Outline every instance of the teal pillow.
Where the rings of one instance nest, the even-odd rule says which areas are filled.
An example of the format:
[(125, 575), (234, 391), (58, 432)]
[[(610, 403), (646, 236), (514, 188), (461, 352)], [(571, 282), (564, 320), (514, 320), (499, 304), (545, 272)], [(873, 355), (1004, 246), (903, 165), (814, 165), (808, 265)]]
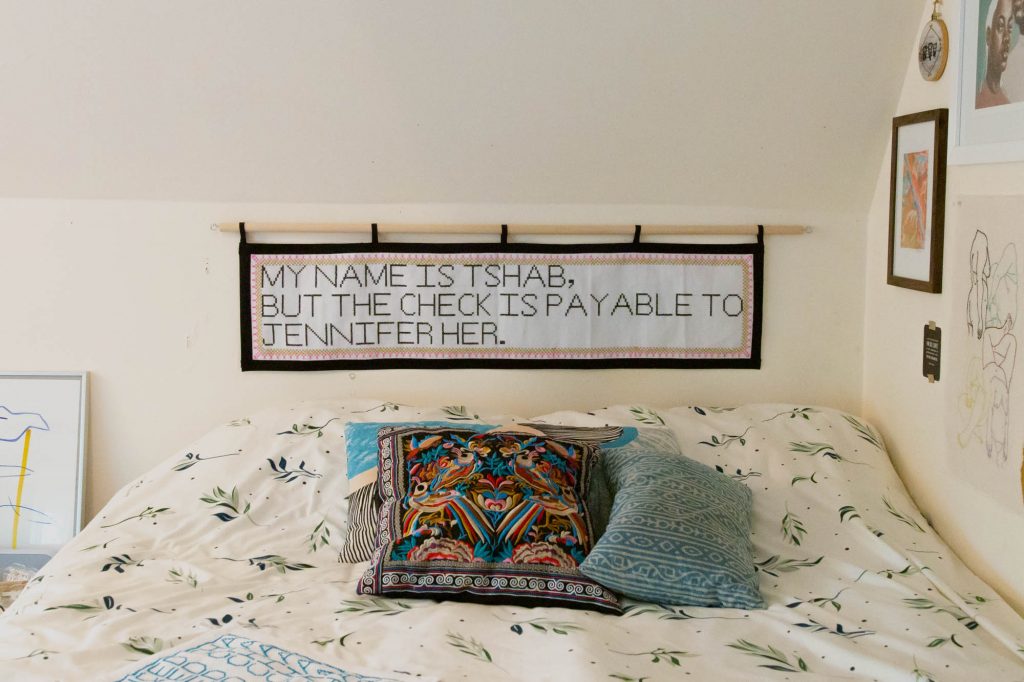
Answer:
[(680, 454), (677, 445), (666, 451), (663, 436), (653, 442), (651, 430), (643, 429), (638, 438), (623, 447), (606, 449), (602, 455), (604, 470), (615, 497), (607, 528), (580, 567), (582, 573), (603, 585), (628, 597), (660, 604), (727, 607), (748, 609), (764, 608), (752, 555), (751, 530), (751, 492), (745, 485)]

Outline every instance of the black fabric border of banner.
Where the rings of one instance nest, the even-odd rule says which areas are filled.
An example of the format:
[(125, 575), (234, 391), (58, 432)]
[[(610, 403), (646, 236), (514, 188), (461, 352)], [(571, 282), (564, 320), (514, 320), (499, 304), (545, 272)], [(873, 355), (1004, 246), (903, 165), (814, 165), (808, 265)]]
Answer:
[[(764, 241), (759, 234), (758, 241), (730, 244), (630, 243), (591, 243), (555, 244), (482, 242), (466, 243), (440, 243), (378, 242), (298, 244), (251, 243), (245, 240), (244, 232), (239, 244), (241, 371), (297, 371), (399, 369), (607, 369), (636, 368), (699, 369), (760, 369), (761, 361)], [(430, 253), (451, 254), (485, 252), (498, 253), (665, 253), (752, 254), (754, 258), (753, 289), (754, 309), (750, 357), (738, 359), (648, 358), (556, 359), (518, 359), (462, 358), (429, 359), (419, 358), (388, 358), (368, 360), (253, 360), (252, 355), (250, 260), (251, 255), (280, 254), (320, 254), (377, 253)]]

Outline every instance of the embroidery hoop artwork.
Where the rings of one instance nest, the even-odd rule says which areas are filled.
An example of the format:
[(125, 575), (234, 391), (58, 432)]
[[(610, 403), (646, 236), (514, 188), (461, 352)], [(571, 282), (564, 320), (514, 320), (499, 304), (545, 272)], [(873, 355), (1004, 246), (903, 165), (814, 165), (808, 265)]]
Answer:
[(644, 367), (704, 367), (759, 368), (760, 356), (763, 238), (754, 243), (694, 245), (653, 243), (548, 245), (530, 244), (247, 244), (243, 235), (240, 246), (242, 370), (297, 370), (418, 367), (569, 368)]

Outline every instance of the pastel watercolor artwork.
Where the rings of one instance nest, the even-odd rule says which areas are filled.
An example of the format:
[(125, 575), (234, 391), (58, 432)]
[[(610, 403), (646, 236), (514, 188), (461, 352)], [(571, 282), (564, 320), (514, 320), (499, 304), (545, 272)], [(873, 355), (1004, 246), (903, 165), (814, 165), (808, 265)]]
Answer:
[(907, 249), (922, 250), (925, 246), (926, 217), (928, 178), (928, 150), (923, 150), (904, 154), (902, 182), (900, 247)]

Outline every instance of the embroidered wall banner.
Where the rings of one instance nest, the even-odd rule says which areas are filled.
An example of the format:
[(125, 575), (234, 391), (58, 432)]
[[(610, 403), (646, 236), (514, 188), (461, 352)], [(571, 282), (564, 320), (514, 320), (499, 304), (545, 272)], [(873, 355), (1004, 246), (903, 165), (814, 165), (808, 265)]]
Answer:
[(763, 242), (736, 244), (438, 244), (434, 243), (288, 244), (247, 243), (244, 238), (240, 245), (242, 370), (296, 370), (402, 368), (610, 368), (614, 367), (719, 368), (760, 368)]

